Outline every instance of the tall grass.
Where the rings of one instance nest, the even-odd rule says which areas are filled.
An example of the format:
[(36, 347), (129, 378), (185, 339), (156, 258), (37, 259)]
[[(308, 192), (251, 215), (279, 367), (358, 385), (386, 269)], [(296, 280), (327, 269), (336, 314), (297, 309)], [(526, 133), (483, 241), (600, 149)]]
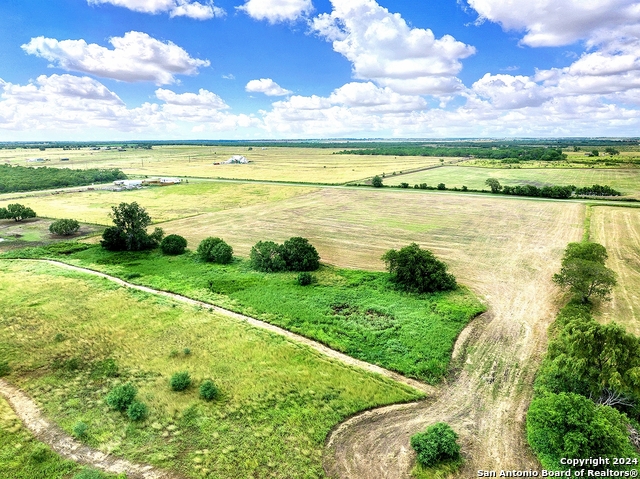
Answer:
[[(323, 477), (321, 459), (324, 440), (330, 429), (349, 415), (374, 406), (417, 399), (422, 396), (412, 389), (379, 376), (332, 361), (309, 348), (229, 318), (154, 296), (117, 287), (108, 281), (42, 264), (1, 262), (0, 267), (0, 308), (4, 313), (0, 318), (0, 361), (9, 361), (12, 371), (8, 379), (22, 387), (71, 435), (79, 420), (87, 425), (86, 440), (90, 445), (137, 461), (147, 461), (158, 466), (178, 470), (190, 477), (257, 478), (280, 477), (312, 478)], [(138, 390), (137, 398), (149, 407), (149, 419), (136, 424), (104, 404), (105, 395), (113, 386), (131, 381)], [(173, 392), (168, 384), (172, 373), (188, 370), (195, 383), (184, 392)], [(198, 386), (203, 380), (212, 379), (221, 390), (218, 399), (208, 402), (199, 398)], [(119, 376), (108, 378), (99, 362), (112, 357), (118, 366)]]

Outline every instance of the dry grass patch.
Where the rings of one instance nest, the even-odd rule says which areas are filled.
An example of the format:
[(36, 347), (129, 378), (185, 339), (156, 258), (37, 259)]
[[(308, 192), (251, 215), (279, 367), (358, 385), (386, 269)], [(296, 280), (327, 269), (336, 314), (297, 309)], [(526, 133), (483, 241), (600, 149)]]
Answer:
[[(122, 152), (115, 150), (92, 151), (86, 148), (79, 150), (48, 149), (43, 152), (36, 150), (0, 150), (0, 161), (23, 165), (41, 165), (26, 162), (27, 158), (41, 157), (51, 159), (44, 166), (76, 168), (121, 168), (126, 174), (141, 175), (161, 175), (282, 181), (321, 183), (343, 183), (385, 173), (389, 175), (395, 172), (423, 167), (439, 163), (438, 158), (347, 155), (333, 155), (338, 149), (315, 148), (257, 147), (215, 146), (154, 146), (152, 150), (132, 149)], [(245, 165), (214, 165), (215, 162), (223, 162), (233, 155), (243, 155), (253, 163)], [(60, 158), (69, 158), (69, 161), (60, 162)]]
[[(154, 222), (159, 222), (192, 216), (206, 212), (212, 212), (252, 205), (270, 203), (316, 191), (312, 188), (300, 187), (291, 187), (263, 184), (244, 183), (192, 182), (185, 184), (163, 187), (149, 187), (144, 189), (118, 192), (103, 190), (64, 193), (39, 197), (29, 194), (18, 201), (34, 209), (39, 216), (54, 218), (72, 218), (83, 222), (106, 225), (110, 225), (111, 207), (123, 202), (137, 202), (147, 210)], [(11, 201), (5, 200), (0, 195), (0, 208)]]
[(600, 319), (605, 322), (614, 321), (624, 326), (627, 331), (636, 335), (640, 335), (640, 209), (597, 206), (593, 207), (591, 219), (591, 240), (602, 244), (606, 247), (609, 254), (607, 265), (617, 273), (618, 284), (613, 291), (612, 300), (602, 305)]

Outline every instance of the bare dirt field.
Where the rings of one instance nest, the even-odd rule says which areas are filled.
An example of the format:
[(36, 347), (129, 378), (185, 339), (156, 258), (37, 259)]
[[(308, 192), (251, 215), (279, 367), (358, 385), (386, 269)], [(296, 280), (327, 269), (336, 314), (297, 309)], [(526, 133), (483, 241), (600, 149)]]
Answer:
[(557, 293), (550, 276), (558, 269), (562, 252), (568, 242), (580, 240), (585, 206), (572, 203), (525, 201), (502, 199), (366, 190), (323, 190), (271, 205), (267, 210), (258, 205), (166, 223), (166, 229), (186, 236), (192, 244), (209, 235), (226, 237), (238, 253), (245, 256), (256, 241), (269, 239), (280, 241), (294, 235), (306, 236), (318, 248), (323, 261), (340, 266), (380, 270), (384, 266), (379, 257), (387, 250), (417, 242), (445, 260), (458, 279), (486, 299), (490, 311), (473, 323), (456, 346), (456, 358), (465, 358), (458, 376), (442, 386), (432, 399), (415, 405), (389, 407), (359, 416), (342, 425), (329, 437), (324, 468), (332, 478), (408, 478), (414, 457), (409, 445), (409, 436), (434, 422), (447, 421), (461, 434), (466, 463), (459, 477), (473, 477), (478, 469), (494, 470), (536, 468), (537, 462), (528, 449), (524, 432), (524, 420), (531, 394), (531, 386), (540, 357), (546, 349), (546, 331), (557, 311)]
[(640, 335), (640, 209), (605, 207), (594, 207), (591, 219), (591, 240), (603, 244), (607, 249), (609, 256), (607, 266), (613, 269), (617, 274), (618, 285), (614, 288), (611, 301), (603, 304), (600, 319), (605, 322), (614, 321), (625, 327), (627, 331), (636, 335)]

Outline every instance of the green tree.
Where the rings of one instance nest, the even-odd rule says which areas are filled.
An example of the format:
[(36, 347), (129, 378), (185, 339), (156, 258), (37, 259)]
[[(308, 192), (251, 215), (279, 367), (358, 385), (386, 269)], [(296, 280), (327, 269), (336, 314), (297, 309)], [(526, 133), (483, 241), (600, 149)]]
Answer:
[(383, 181), (381, 177), (377, 175), (373, 177), (372, 182), (372, 186), (377, 187), (382, 187), (383, 185)]
[(418, 462), (425, 467), (431, 467), (445, 461), (454, 460), (458, 459), (460, 454), (460, 447), (457, 443), (458, 436), (448, 424), (440, 422), (432, 425), (427, 428), (425, 432), (416, 434), (411, 437), (410, 443), (412, 447), (416, 452)]
[(592, 150), (591, 154), (593, 155), (591, 156), (595, 156), (598, 157), (599, 155), (599, 151), (597, 149), (593, 149), (595, 150)]
[(498, 193), (502, 190), (502, 186), (498, 180), (494, 178), (488, 178), (485, 182), (486, 185), (490, 187), (492, 193)]
[[(532, 401), (527, 416), (527, 435), (529, 443), (546, 470), (567, 470), (560, 462), (560, 458), (586, 458), (594, 456), (605, 457), (632, 457), (636, 456), (628, 439), (627, 426), (628, 422), (626, 417), (611, 407), (598, 405), (586, 397), (576, 394), (563, 393), (559, 394), (547, 394)], [(610, 469), (615, 469), (611, 466), (606, 467)]]
[(0, 219), (12, 219), (17, 222), (21, 221), (25, 219), (37, 217), (35, 211), (29, 207), (20, 204), (14, 203), (15, 204), (10, 204), (5, 208), (0, 208)]
[(620, 151), (612, 147), (606, 147), (605, 150), (606, 153), (612, 156), (619, 155), (620, 153)]
[(288, 271), (314, 271), (318, 269), (320, 256), (314, 246), (310, 244), (306, 238), (298, 237), (293, 237), (284, 242), (282, 249), (282, 257), (286, 265)]
[(605, 247), (600, 244), (586, 241), (582, 242), (569, 243), (566, 248), (563, 257), (563, 262), (565, 262), (578, 259), (597, 262), (604, 265), (608, 257), (608, 254)]
[(283, 247), (275, 242), (269, 241), (260, 241), (251, 248), (250, 255), (250, 264), (253, 269), (264, 272), (276, 272), (285, 271), (287, 267), (286, 263), (282, 256), (283, 252)]
[(385, 253), (382, 258), (385, 262), (390, 275), (391, 281), (399, 285), (408, 291), (422, 293), (451, 290), (456, 288), (456, 281), (453, 275), (448, 273), (446, 264), (438, 260), (430, 251), (421, 249), (415, 242), (398, 250), (391, 249)]
[(60, 219), (53, 222), (49, 227), (49, 231), (53, 234), (63, 236), (69, 236), (75, 233), (79, 230), (80, 226), (79, 221), (72, 219)]
[(105, 230), (101, 244), (105, 249), (114, 250), (140, 251), (146, 249), (151, 249), (158, 246), (164, 234), (160, 228), (156, 228), (152, 234), (148, 234), (146, 230), (151, 223), (151, 219), (146, 210), (135, 202), (128, 204), (123, 202), (117, 206), (113, 206), (111, 216), (115, 226)]
[(197, 253), (204, 261), (222, 264), (227, 264), (232, 262), (233, 258), (233, 248), (220, 238), (216, 237), (208, 237), (201, 241), (197, 249)]
[(599, 262), (576, 258), (563, 260), (560, 272), (553, 276), (553, 281), (560, 286), (564, 288), (568, 288), (578, 299), (584, 303), (589, 302), (590, 298), (594, 296), (603, 299), (607, 299), (613, 287), (616, 283), (615, 273), (610, 269)]

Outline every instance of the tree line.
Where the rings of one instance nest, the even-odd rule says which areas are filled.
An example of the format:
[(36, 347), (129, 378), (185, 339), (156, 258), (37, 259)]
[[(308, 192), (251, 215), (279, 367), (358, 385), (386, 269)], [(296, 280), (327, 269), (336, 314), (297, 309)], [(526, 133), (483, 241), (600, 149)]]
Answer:
[[(545, 469), (566, 471), (568, 467), (560, 462), (562, 458), (575, 459), (599, 457), (612, 459), (609, 465), (589, 466), (593, 470), (621, 470), (638, 467), (639, 457), (629, 438), (633, 423), (640, 419), (640, 339), (625, 332), (623, 328), (615, 323), (601, 324), (593, 319), (594, 299), (606, 300), (616, 282), (615, 273), (605, 266), (607, 255), (606, 248), (596, 243), (569, 243), (563, 258), (561, 270), (552, 280), (572, 293), (572, 299), (560, 312), (550, 331), (551, 338), (548, 350), (534, 384), (534, 397), (527, 414), (527, 436), (529, 443)], [(613, 458), (630, 458), (626, 464), (613, 464)]]
[(0, 193), (4, 193), (39, 190), (56, 188), (89, 185), (95, 183), (105, 183), (128, 178), (120, 169), (90, 169), (82, 170), (63, 168), (40, 167), (36, 168), (19, 166), (0, 165)]
[(408, 145), (406, 146), (386, 146), (374, 148), (347, 150), (342, 150), (336, 154), (371, 155), (404, 156), (447, 157), (473, 157), (483, 159), (517, 159), (525, 161), (557, 161), (564, 160), (568, 157), (559, 148), (529, 147), (485, 148), (451, 147), (437, 147)]

